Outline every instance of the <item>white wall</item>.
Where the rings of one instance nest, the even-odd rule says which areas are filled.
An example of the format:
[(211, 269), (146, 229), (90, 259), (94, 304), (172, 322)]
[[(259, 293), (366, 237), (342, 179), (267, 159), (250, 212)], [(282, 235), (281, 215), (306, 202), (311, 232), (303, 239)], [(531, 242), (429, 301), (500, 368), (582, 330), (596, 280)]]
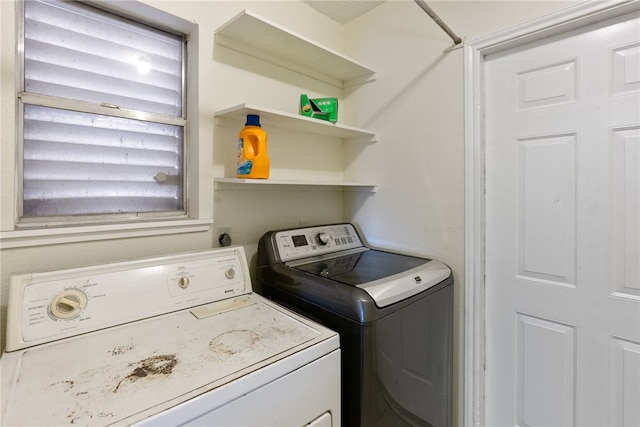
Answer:
[[(184, 18), (194, 20), (200, 24), (201, 71), (200, 76), (200, 143), (211, 147), (210, 158), (201, 159), (201, 168), (209, 194), (214, 194), (210, 186), (213, 177), (235, 177), (238, 132), (245, 123), (217, 124), (213, 118), (214, 112), (243, 103), (248, 103), (281, 111), (297, 114), (300, 94), (305, 92), (311, 96), (333, 96), (343, 99), (342, 89), (301, 75), (286, 69), (214, 44), (214, 31), (245, 8), (332, 49), (343, 51), (343, 26), (329, 19), (297, 0), (281, 1), (217, 1), (171, 2), (151, 0), (147, 2)], [(258, 238), (268, 230), (310, 224), (342, 221), (344, 217), (342, 192), (328, 188), (316, 189), (293, 187), (285, 190), (268, 187), (256, 187), (219, 185), (212, 200), (215, 225), (213, 238), (216, 245), (220, 229), (229, 230), (234, 244), (244, 244), (248, 257), (254, 258)], [(270, 177), (276, 179), (325, 179), (337, 181), (343, 179), (342, 158), (342, 144), (340, 140), (265, 126), (268, 133), (271, 164)]]
[[(217, 227), (230, 228), (234, 243), (244, 245), (252, 257), (259, 236), (269, 229), (347, 220), (358, 223), (372, 244), (441, 259), (453, 268), (456, 281), (456, 342), (461, 342), (461, 296), (464, 262), (463, 198), (464, 192), (462, 50), (441, 54), (452, 42), (412, 0), (391, 0), (343, 27), (298, 1), (188, 1), (144, 0), (149, 4), (200, 24), (200, 218), (215, 218), (214, 228), (208, 232), (63, 244), (0, 250), (2, 321), (4, 325), (9, 273), (59, 269), (217, 246)], [(376, 144), (347, 146), (321, 138), (268, 128), (273, 178), (341, 176), (344, 166), (348, 178), (378, 182), (378, 193), (343, 193), (333, 190), (224, 189), (214, 191), (213, 177), (234, 175), (238, 127), (215, 126), (213, 112), (245, 102), (296, 113), (300, 92), (316, 96), (335, 96), (341, 98), (340, 121), (378, 132)], [(378, 71), (378, 81), (344, 91), (214, 45), (214, 30), (245, 7), (333, 49), (341, 51)], [(15, 116), (15, 21), (14, 2), (0, 1), (1, 40), (0, 163), (0, 230), (9, 231), (13, 227)], [(565, 6), (567, 2), (521, 1), (511, 2), (457, 1), (428, 1), (431, 6), (452, 29), (468, 40)], [(461, 359), (461, 346), (456, 347), (456, 358)]]
[[(345, 26), (345, 51), (378, 71), (378, 80), (348, 93), (345, 102), (358, 108), (349, 109), (348, 120), (377, 132), (379, 142), (363, 150), (355, 146), (348, 154), (349, 173), (365, 179), (378, 180), (378, 193), (364, 201), (357, 195), (348, 202), (346, 215), (359, 224), (372, 244), (441, 259), (453, 268), (455, 283), (455, 343), (454, 356), (458, 363), (454, 376), (454, 400), (458, 409), (453, 424), (460, 425), (456, 416), (461, 415), (462, 368), (464, 249), (464, 176), (463, 49), (442, 53), (454, 42), (411, 0), (391, 0)], [(547, 1), (440, 1), (427, 0), (428, 4), (453, 31), (467, 40), (486, 35), (568, 5), (573, 2)]]

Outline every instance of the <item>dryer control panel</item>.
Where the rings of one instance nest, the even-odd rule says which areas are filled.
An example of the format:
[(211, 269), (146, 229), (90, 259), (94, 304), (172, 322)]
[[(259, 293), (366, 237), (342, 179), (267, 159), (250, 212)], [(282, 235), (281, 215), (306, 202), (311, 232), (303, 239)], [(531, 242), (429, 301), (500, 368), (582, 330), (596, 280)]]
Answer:
[(6, 350), (10, 351), (105, 328), (251, 293), (252, 289), (245, 253), (242, 247), (225, 248), (172, 255), (158, 258), (130, 261), (58, 271), (11, 275), (10, 280)]
[(275, 239), (280, 259), (284, 262), (322, 255), (345, 250), (361, 248), (364, 246), (354, 226), (348, 223), (344, 223), (280, 231), (276, 232)]

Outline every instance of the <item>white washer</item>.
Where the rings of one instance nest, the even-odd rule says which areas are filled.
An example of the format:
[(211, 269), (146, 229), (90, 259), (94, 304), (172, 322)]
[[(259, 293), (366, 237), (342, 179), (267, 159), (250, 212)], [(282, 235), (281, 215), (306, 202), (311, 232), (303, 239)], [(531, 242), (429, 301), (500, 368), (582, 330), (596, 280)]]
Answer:
[(54, 272), (13, 275), (10, 280), (6, 351), (0, 360), (1, 375), (2, 425), (121, 425), (300, 426), (340, 426), (340, 358), (339, 339), (336, 333), (280, 307), (253, 293), (244, 249), (235, 247)]

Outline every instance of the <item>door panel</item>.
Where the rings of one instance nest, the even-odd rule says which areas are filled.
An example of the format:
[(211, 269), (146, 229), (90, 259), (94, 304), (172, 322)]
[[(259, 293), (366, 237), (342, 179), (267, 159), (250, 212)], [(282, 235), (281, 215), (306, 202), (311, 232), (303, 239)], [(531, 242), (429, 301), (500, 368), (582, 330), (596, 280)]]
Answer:
[(516, 221), (519, 225), (518, 234), (518, 278), (541, 281), (551, 284), (565, 286), (574, 286), (575, 267), (575, 183), (576, 167), (575, 162), (576, 134), (543, 136), (518, 140), (516, 143), (518, 147), (518, 209)]
[(640, 425), (640, 313), (640, 18), (635, 14), (577, 30), (486, 57), (486, 413), (486, 425), (566, 426), (577, 425)]
[(538, 425), (574, 425), (576, 402), (575, 374), (576, 368), (575, 327), (518, 313), (517, 318), (517, 345), (518, 351), (516, 358), (518, 364), (517, 368), (518, 424), (531, 426)]
[(575, 60), (570, 60), (557, 64), (545, 65), (534, 69), (521, 71), (517, 74), (518, 84), (518, 91), (519, 101), (518, 106), (520, 110), (552, 106), (576, 101), (577, 89), (576, 85), (577, 81), (576, 70), (577, 72), (577, 64)]
[(610, 388), (611, 392), (610, 397), (611, 414), (610, 425), (636, 426), (640, 425), (640, 415), (637, 409), (640, 398), (640, 391), (637, 380), (640, 376), (640, 345), (636, 342), (629, 341), (616, 337), (612, 337), (611, 342), (611, 371)]
[(629, 298), (640, 297), (640, 249), (639, 245), (640, 239), (640, 127), (612, 130), (612, 178), (611, 191), (613, 195), (612, 248), (612, 292), (620, 297)]

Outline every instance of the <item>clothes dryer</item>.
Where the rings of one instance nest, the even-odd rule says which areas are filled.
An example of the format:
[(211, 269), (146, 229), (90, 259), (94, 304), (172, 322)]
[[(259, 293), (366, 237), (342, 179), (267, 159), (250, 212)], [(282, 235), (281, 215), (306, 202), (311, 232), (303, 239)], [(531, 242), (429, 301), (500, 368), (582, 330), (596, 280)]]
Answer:
[(66, 270), (12, 275), (10, 280), (6, 352), (0, 357), (1, 381), (1, 425), (12, 426), (113, 425), (160, 426), (304, 426), (340, 426), (340, 375), (339, 338), (337, 334), (254, 293), (243, 247), (217, 249)]

